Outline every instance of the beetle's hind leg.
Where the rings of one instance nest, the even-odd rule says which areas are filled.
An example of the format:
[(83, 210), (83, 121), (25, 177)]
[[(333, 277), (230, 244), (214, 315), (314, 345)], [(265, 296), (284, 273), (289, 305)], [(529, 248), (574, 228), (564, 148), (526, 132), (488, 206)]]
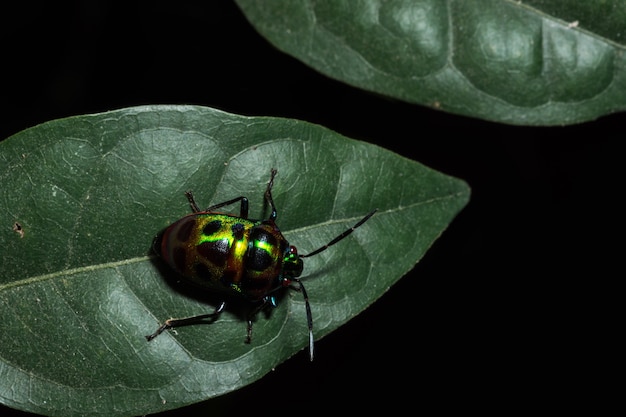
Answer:
[(222, 301), (213, 313), (206, 314), (183, 318), (178, 319), (174, 318), (169, 319), (164, 322), (155, 332), (150, 335), (145, 336), (148, 341), (151, 341), (165, 331), (171, 328), (195, 324), (210, 322), (217, 320), (225, 308), (226, 302)]

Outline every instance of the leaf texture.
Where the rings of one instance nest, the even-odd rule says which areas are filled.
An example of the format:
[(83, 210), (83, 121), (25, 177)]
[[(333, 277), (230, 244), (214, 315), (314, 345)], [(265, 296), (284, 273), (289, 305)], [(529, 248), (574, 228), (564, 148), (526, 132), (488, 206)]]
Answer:
[(376, 207), (377, 214), (347, 238), (323, 253), (305, 260), (304, 277), (313, 312), (315, 339), (321, 338), (361, 312), (411, 269), (469, 200), (469, 187), (463, 182), (373, 145), (351, 140), (322, 127), (295, 120), (240, 116), (196, 106), (148, 106), (56, 120), (25, 130), (0, 143), (0, 201), (2, 216), (0, 231), (0, 335), (0, 401), (14, 408), (51, 416), (107, 415), (128, 416), (159, 412), (221, 395), (257, 380), (308, 344), (306, 318), (301, 294), (285, 290), (276, 309), (255, 319), (252, 343), (244, 344), (246, 304), (233, 303), (216, 323), (174, 329), (147, 343), (146, 338), (164, 319), (211, 312), (219, 298), (187, 289), (149, 250), (157, 232), (190, 211), (183, 192), (191, 189), (202, 207), (243, 195), (249, 197), (251, 218), (265, 218), (263, 196), (271, 168), (278, 169), (273, 191), (278, 213), (277, 223), (290, 243), (307, 253), (321, 246)]

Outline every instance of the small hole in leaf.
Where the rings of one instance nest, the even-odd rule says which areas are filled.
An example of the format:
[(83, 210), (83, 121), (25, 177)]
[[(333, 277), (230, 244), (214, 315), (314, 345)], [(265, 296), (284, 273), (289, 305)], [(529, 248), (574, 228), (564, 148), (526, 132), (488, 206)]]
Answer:
[(23, 228), (21, 224), (19, 222), (15, 222), (13, 225), (13, 231), (14, 231), (20, 235), (20, 238), (23, 238), (25, 233)]

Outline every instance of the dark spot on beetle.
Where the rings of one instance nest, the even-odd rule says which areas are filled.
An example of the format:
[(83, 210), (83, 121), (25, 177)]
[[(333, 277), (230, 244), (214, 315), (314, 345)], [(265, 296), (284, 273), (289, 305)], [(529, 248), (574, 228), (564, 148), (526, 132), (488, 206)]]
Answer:
[(270, 255), (265, 249), (253, 247), (247, 253), (245, 261), (245, 268), (256, 271), (263, 271), (272, 265), (273, 259)]
[(234, 282), (235, 279), (237, 274), (236, 271), (232, 270), (225, 270), (223, 273), (222, 277), (220, 279), (223, 284), (227, 287), (235, 288), (236, 286)]
[(236, 223), (231, 227), (231, 231), (234, 238), (239, 241), (243, 240), (244, 235), (245, 227), (244, 225), (240, 223)]
[(264, 272), (253, 274), (247, 274), (243, 281), (247, 291), (256, 291), (261, 295), (267, 293), (275, 284), (274, 274), (273, 271), (268, 272)]
[(194, 265), (194, 269), (198, 278), (202, 279), (203, 280), (211, 281), (214, 279), (213, 275), (210, 270), (205, 264), (201, 263), (197, 263)]
[(229, 243), (228, 239), (220, 239), (220, 240), (204, 242), (197, 246), (197, 251), (201, 256), (209, 261), (213, 264), (218, 267), (223, 267), (226, 263), (228, 257), (229, 249)]
[(23, 238), (25, 233), (23, 228), (21, 224), (20, 223), (16, 221), (13, 225), (13, 231), (14, 231), (20, 235), (20, 238)]
[(177, 232), (176, 237), (179, 241), (183, 242), (187, 242), (189, 240), (196, 225), (196, 221), (192, 218), (188, 218), (183, 220)]
[(180, 272), (184, 272), (185, 271), (186, 263), (186, 251), (184, 248), (180, 247), (176, 247), (173, 251), (172, 258), (172, 262), (177, 270)]
[(205, 225), (203, 232), (204, 235), (210, 236), (219, 231), (222, 227), (222, 222), (219, 220), (213, 220)]

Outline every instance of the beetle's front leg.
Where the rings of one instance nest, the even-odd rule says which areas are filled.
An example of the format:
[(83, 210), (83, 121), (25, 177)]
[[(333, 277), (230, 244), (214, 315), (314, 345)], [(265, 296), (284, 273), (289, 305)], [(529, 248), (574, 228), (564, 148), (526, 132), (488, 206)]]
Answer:
[(277, 304), (274, 296), (265, 296), (260, 304), (250, 311), (247, 316), (247, 332), (246, 343), (250, 344), (252, 334), (253, 318), (261, 311), (268, 306), (276, 307)]

